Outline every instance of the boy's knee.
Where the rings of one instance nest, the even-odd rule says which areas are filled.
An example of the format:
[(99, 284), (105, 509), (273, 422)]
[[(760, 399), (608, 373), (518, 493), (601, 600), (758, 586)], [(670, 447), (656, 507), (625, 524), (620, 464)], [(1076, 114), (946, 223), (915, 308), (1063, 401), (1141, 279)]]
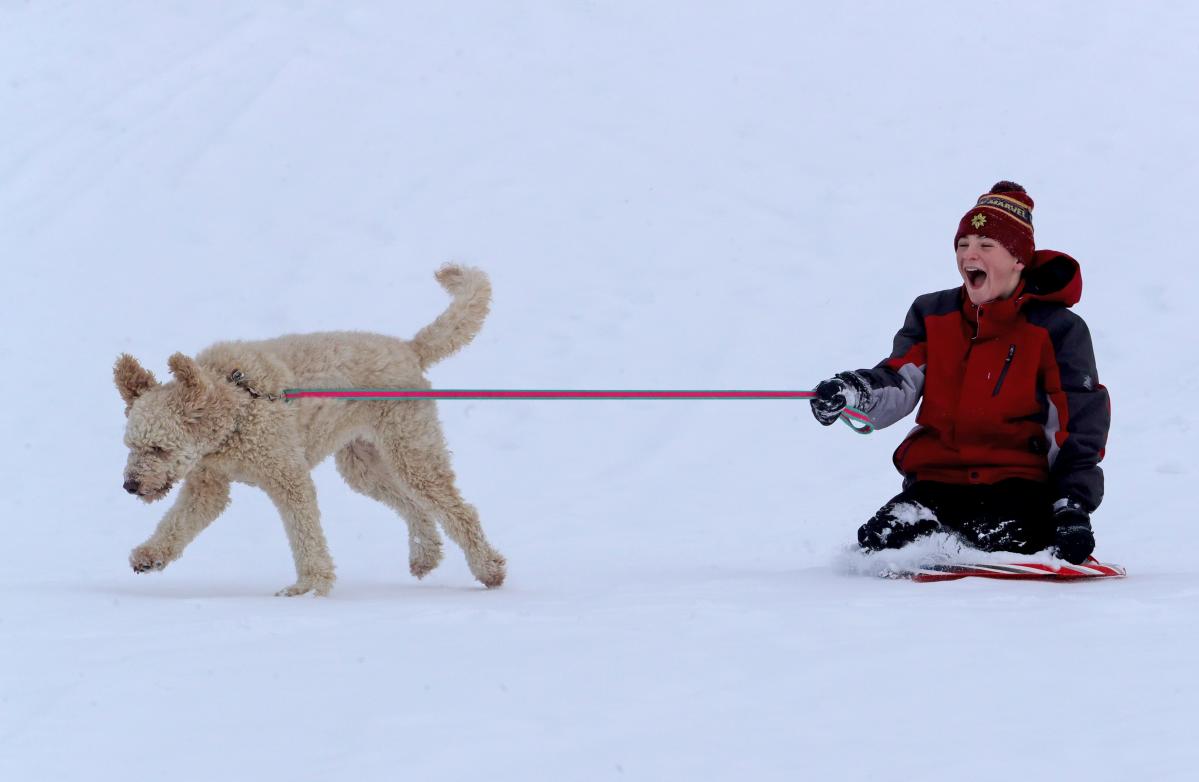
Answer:
[(878, 551), (887, 548), (888, 541), (891, 536), (892, 528), (886, 522), (875, 516), (859, 528), (857, 536), (861, 548), (872, 551)]
[(926, 507), (916, 502), (889, 503), (881, 509), (858, 530), (858, 539), (860, 547), (872, 551), (901, 548), (922, 536), (930, 534), (938, 529), (940, 525), (934, 513)]

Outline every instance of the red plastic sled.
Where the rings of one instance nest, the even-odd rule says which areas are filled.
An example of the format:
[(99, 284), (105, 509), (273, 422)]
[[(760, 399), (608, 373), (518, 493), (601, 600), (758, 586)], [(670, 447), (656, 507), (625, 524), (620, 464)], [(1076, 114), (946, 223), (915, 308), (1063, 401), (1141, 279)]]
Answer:
[(922, 565), (908, 573), (902, 574), (920, 583), (954, 580), (969, 577), (1027, 580), (1071, 580), (1126, 577), (1127, 573), (1124, 567), (1108, 563), (1102, 563), (1091, 556), (1084, 564), (1076, 565), (1066, 563), (1058, 566), (1034, 562), (939, 564)]

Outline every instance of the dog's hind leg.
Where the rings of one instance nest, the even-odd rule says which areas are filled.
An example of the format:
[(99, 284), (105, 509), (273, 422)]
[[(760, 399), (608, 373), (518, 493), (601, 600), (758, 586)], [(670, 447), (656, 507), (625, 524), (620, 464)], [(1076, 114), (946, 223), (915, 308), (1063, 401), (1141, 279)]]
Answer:
[(356, 440), (337, 452), (336, 461), (339, 472), (351, 488), (388, 506), (398, 513), (407, 522), (409, 533), (409, 561), (411, 573), (418, 578), (425, 576), (440, 563), (442, 556), (441, 539), (435, 523), (426, 511), (418, 506), (404, 491), (390, 467), (383, 459), (375, 445), (365, 440)]
[(498, 587), (503, 583), (506, 573), (506, 559), (488, 543), (482, 530), (476, 509), (464, 501), (456, 487), (448, 453), (434, 414), (430, 409), (405, 419), (395, 416), (378, 432), (383, 452), (400, 480), (411, 492), (411, 496), (442, 522), (447, 533), (464, 551), (472, 574), (487, 587)]
[(228, 505), (230, 483), (228, 478), (204, 467), (198, 467), (186, 478), (175, 503), (167, 512), (150, 538), (130, 552), (130, 565), (136, 573), (162, 569), (180, 556), (185, 547), (204, 529), (219, 516)]

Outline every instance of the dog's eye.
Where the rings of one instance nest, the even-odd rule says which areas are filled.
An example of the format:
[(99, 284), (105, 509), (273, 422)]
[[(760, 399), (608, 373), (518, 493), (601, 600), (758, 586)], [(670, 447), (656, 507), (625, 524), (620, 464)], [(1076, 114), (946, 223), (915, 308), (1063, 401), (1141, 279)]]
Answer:
[(156, 446), (151, 446), (145, 449), (151, 455), (157, 457), (161, 457), (166, 455), (167, 451), (163, 448)]

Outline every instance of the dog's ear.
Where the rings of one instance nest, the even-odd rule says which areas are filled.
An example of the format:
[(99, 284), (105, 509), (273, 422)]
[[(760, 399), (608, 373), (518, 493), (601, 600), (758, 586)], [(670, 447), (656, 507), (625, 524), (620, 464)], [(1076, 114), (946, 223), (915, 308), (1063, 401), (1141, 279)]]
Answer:
[(211, 389), (211, 384), (199, 366), (194, 360), (179, 351), (168, 358), (168, 365), (175, 378), (188, 392), (194, 398), (200, 396)]
[(126, 404), (126, 415), (136, 399), (146, 391), (156, 386), (157, 382), (152, 373), (142, 367), (134, 357), (128, 354), (122, 354), (118, 359), (114, 367), (114, 378), (115, 384), (122, 398)]

